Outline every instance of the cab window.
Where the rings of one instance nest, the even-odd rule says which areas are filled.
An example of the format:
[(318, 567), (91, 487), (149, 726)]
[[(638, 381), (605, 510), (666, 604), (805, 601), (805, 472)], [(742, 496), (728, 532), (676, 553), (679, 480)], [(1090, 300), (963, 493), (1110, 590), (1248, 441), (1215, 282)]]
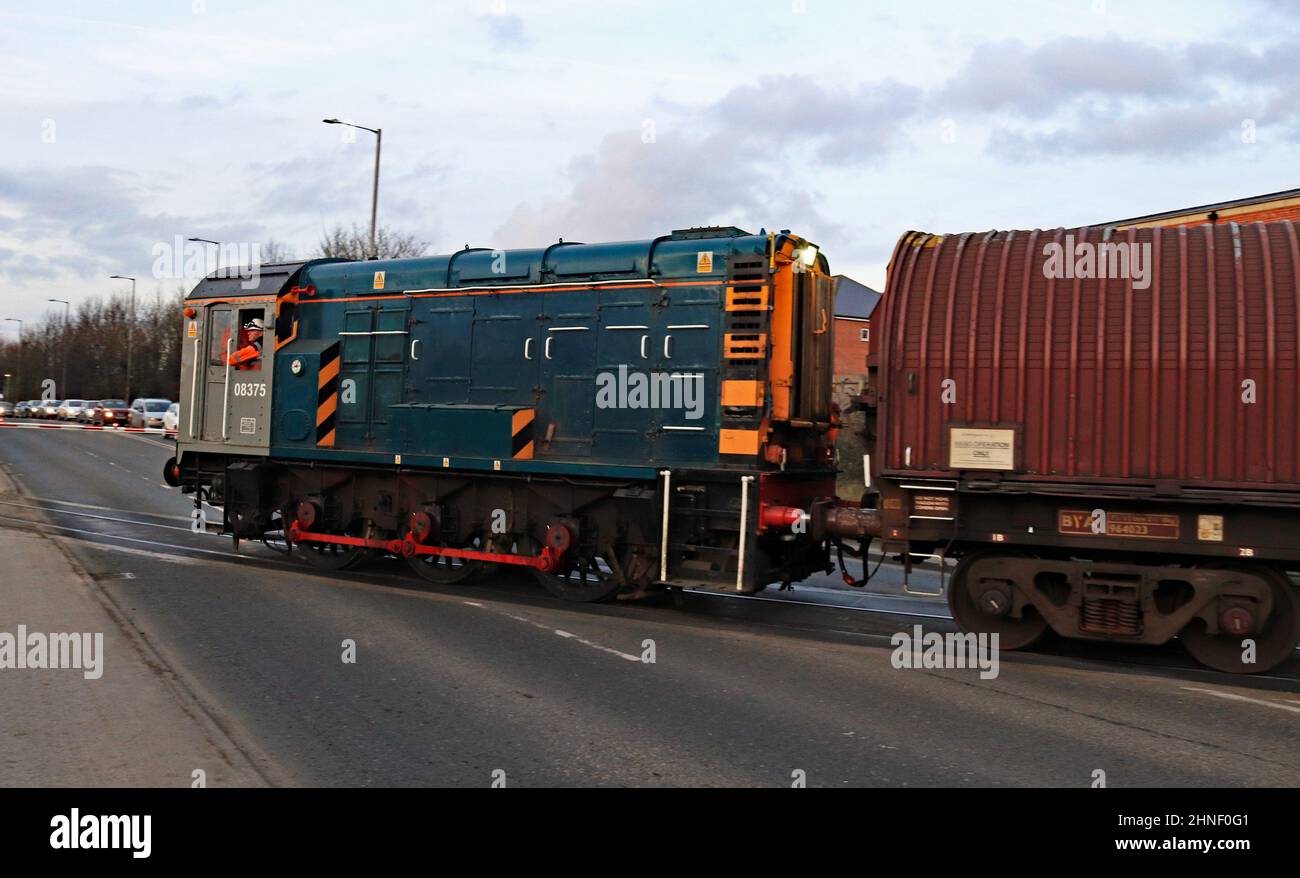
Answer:
[[(260, 371), (262, 367), (264, 334), (263, 323), (266, 309), (259, 307), (250, 309), (241, 309), (238, 313), (238, 334), (236, 342), (233, 347), (235, 352), (244, 352), (237, 367), (242, 371)], [(256, 352), (250, 351), (249, 348), (255, 348)]]
[(212, 366), (219, 366), (224, 367), (226, 364), (227, 348), (231, 338), (232, 311), (225, 309), (215, 309), (209, 309), (207, 331), (208, 363)]

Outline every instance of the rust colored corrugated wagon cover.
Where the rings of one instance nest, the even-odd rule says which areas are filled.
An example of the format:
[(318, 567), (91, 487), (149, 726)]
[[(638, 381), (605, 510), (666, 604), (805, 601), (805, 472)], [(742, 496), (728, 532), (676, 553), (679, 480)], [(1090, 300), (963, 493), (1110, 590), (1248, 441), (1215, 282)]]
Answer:
[(880, 466), (883, 473), (950, 477), (957, 473), (986, 471), (1013, 480), (1299, 489), (1300, 327), (1297, 228), (1290, 222), (1128, 229), (1088, 228), (936, 235), (910, 232), (901, 239), (891, 260), (880, 335)]

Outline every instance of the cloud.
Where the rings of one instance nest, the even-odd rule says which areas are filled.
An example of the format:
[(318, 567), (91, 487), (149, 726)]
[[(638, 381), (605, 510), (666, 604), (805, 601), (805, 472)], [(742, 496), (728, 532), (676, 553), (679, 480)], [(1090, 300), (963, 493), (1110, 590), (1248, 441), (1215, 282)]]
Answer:
[(109, 166), (89, 165), (70, 167), (35, 166), (12, 171), (0, 170), (0, 276), (19, 283), (36, 278), (72, 277), (89, 278), (120, 272), (146, 275), (153, 263), (153, 248), (160, 243), (171, 245), (176, 235), (185, 237), (209, 230), (218, 230), (226, 241), (260, 241), (266, 230), (257, 222), (229, 222), (218, 216), (179, 216), (146, 208), (159, 191), (138, 174)]
[(536, 204), (520, 203), (498, 231), (503, 246), (533, 245), (558, 238), (597, 240), (644, 237), (702, 223), (736, 224), (754, 231), (772, 221), (797, 225), (805, 234), (829, 236), (838, 229), (818, 211), (819, 195), (805, 184), (807, 177), (795, 170), (802, 159), (831, 165), (856, 166), (878, 159), (902, 143), (902, 123), (916, 113), (920, 90), (892, 82), (863, 85), (847, 91), (833, 91), (804, 76), (766, 77), (754, 84), (737, 87), (712, 104), (696, 110), (671, 109), (666, 119), (648, 121), (642, 129), (608, 134), (594, 152), (571, 161), (564, 172), (570, 187), (564, 195)]
[(501, 48), (519, 49), (526, 48), (532, 41), (527, 32), (522, 18), (515, 14), (494, 12), (483, 17), (492, 41)]
[(815, 148), (817, 159), (831, 165), (849, 165), (885, 154), (900, 143), (900, 123), (916, 111), (923, 92), (918, 88), (892, 81), (864, 84), (842, 92), (824, 88), (809, 76), (762, 77), (757, 83), (738, 86), (700, 115), (716, 126), (726, 128), (728, 137), (739, 138), (753, 149), (778, 152), (809, 143)]
[(928, 97), (931, 111), (969, 118), (988, 125), (987, 151), (1005, 160), (1032, 161), (1079, 155), (1161, 157), (1226, 150), (1240, 145), (1243, 122), (1250, 119), (1293, 138), (1300, 118), (1300, 101), (1296, 97), (1297, 78), (1290, 63), (1300, 46), (1283, 40), (1258, 49), (1225, 42), (1203, 42), (1163, 47), (1122, 38), (1108, 39), (1071, 37), (1054, 39), (1032, 48), (1012, 39), (979, 45), (953, 76)]
[(1051, 157), (1142, 155), (1152, 157), (1168, 157), (1206, 152), (1241, 144), (1242, 122), (1250, 115), (1241, 105), (1214, 103), (1201, 105), (1162, 107), (1120, 117), (1094, 110), (1084, 110), (1071, 125), (1042, 132), (1028, 132), (1002, 128), (993, 132), (989, 144), (990, 151), (1010, 158), (1029, 159)]
[[(356, 147), (325, 154), (300, 155), (275, 162), (260, 162), (248, 164), (253, 189), (258, 195), (253, 208), (259, 216), (280, 224), (276, 239), (292, 239), (299, 230), (315, 238), (323, 228), (355, 222), (368, 226), (373, 182), (373, 152), (359, 141)], [(410, 165), (386, 162), (382, 167), (378, 222), (414, 234), (422, 240), (435, 240), (441, 232), (441, 193), (451, 171), (447, 166), (425, 161)]]
[(931, 98), (934, 108), (948, 113), (983, 113), (1004, 111), (1031, 118), (1049, 116), (1060, 111), (1065, 104), (1084, 97), (1110, 96), (1151, 99), (1185, 99), (1204, 95), (1206, 89), (1186, 74), (1184, 59), (1154, 46), (1124, 39), (1061, 37), (1033, 47), (1013, 39), (977, 45), (964, 65)]
[(191, 111), (201, 111), (227, 109), (239, 103), (245, 96), (241, 91), (237, 90), (229, 96), (224, 98), (208, 94), (197, 94), (188, 96), (175, 103), (182, 110)]

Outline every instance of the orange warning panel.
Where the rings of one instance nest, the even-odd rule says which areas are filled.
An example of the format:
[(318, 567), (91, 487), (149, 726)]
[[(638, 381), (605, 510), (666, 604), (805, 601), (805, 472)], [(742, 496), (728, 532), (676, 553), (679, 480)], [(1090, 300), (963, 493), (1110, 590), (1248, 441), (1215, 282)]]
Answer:
[(758, 455), (761, 443), (759, 430), (745, 430), (723, 429), (719, 431), (719, 454), (751, 455)]
[(758, 407), (763, 405), (765, 400), (764, 382), (755, 380), (723, 380), (722, 385), (722, 405), (727, 406), (737, 406)]

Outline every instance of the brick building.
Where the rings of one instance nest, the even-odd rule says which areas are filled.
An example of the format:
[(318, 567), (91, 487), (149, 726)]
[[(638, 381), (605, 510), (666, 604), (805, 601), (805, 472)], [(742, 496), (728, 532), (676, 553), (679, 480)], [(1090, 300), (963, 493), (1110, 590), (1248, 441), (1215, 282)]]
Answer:
[(1285, 220), (1300, 221), (1300, 189), (1293, 189), (1274, 193), (1148, 215), (1109, 222), (1102, 224), (1121, 228), (1190, 225), (1221, 222), (1232, 222), (1243, 223)]
[(858, 377), (866, 374), (866, 357), (870, 350), (871, 314), (881, 297), (880, 293), (843, 275), (838, 275), (834, 323), (834, 374), (837, 381), (842, 377)]
[[(834, 321), (834, 380), (833, 398), (846, 411), (854, 397), (860, 393), (866, 379), (866, 359), (871, 347), (871, 315), (881, 297), (880, 293), (843, 275), (838, 275)], [(841, 499), (857, 502), (864, 492), (863, 471), (863, 415), (859, 412), (845, 416), (844, 428), (840, 431), (837, 446), (840, 473), (837, 482), (837, 493)]]

